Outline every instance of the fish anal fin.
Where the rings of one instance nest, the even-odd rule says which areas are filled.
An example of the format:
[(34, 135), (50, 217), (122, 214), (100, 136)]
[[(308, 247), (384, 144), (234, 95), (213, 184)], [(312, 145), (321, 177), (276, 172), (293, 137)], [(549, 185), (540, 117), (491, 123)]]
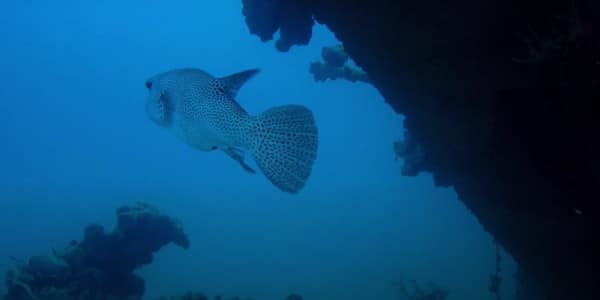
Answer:
[(236, 161), (241, 165), (244, 170), (250, 173), (255, 174), (256, 172), (254, 169), (247, 165), (244, 161), (244, 156), (242, 150), (236, 148), (230, 147), (223, 149), (223, 151), (230, 157)]

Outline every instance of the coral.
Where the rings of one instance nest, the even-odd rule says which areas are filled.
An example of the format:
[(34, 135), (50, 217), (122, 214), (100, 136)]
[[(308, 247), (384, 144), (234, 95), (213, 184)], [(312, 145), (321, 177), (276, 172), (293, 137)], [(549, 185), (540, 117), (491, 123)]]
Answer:
[(203, 294), (202, 293), (194, 292), (188, 292), (184, 294), (179, 296), (163, 297), (158, 298), (157, 300), (208, 300), (209, 298)]
[(48, 299), (123, 300), (141, 299), (145, 288), (145, 281), (140, 277), (133, 273), (135, 269), (152, 262), (152, 254), (171, 242), (183, 248), (189, 248), (189, 241), (182, 228), (174, 219), (162, 214), (155, 208), (147, 204), (139, 202), (132, 206), (125, 206), (117, 209), (117, 226), (112, 232), (107, 234), (102, 226), (93, 224), (86, 227), (82, 242), (73, 241), (62, 251), (54, 251), (52, 256), (33, 256), (6, 273), (5, 282), (8, 293), (2, 300)]
[(448, 295), (448, 291), (444, 290), (433, 283), (429, 283), (428, 287), (424, 288), (418, 284), (416, 280), (410, 280), (410, 283), (408, 284), (403, 280), (399, 280), (392, 282), (392, 286), (396, 289), (398, 300), (442, 300), (446, 299)]
[(106, 234), (103, 227), (99, 225), (90, 225), (85, 229), (84, 239), (78, 246), (82, 251), (76, 249), (66, 253), (63, 257), (67, 261), (73, 263), (81, 259), (81, 254), (85, 253), (84, 263), (86, 267), (93, 267), (111, 273), (119, 274), (128, 273), (141, 266), (152, 262), (152, 254), (157, 251), (163, 246), (171, 242), (185, 249), (189, 248), (189, 240), (178, 223), (169, 217), (160, 213), (157, 209), (147, 204), (139, 202), (133, 206), (125, 206), (117, 209), (117, 227), (111, 234)]
[(494, 295), (495, 300), (501, 300), (500, 291), (500, 286), (502, 281), (501, 274), (501, 265), (500, 245), (494, 240), (495, 248), (495, 268), (494, 272), (490, 276), (490, 284), (488, 288), (489, 292)]
[(295, 294), (290, 294), (287, 298), (286, 296), (286, 300), (303, 300), (303, 297), (299, 295)]
[(340, 44), (336, 45), (327, 47), (323, 47), (322, 50), (321, 55), (325, 63), (333, 67), (341, 67), (345, 65), (349, 58), (349, 55), (345, 51), (342, 45)]
[(403, 158), (404, 160), (401, 172), (402, 175), (407, 176), (415, 176), (425, 169), (425, 155), (421, 146), (408, 131), (405, 131), (404, 141), (397, 141), (393, 143), (393, 149), (396, 155), (396, 159)]
[(334, 45), (336, 46), (323, 47), (321, 55), (324, 61), (325, 62), (315, 61), (310, 64), (309, 71), (313, 76), (315, 81), (335, 80), (341, 78), (353, 82), (360, 81), (369, 83), (368, 75), (362, 70), (358, 68), (346, 65), (349, 58), (348, 54), (346, 53), (341, 45)]
[[(205, 294), (196, 292), (191, 292), (191, 291), (184, 294), (176, 296), (166, 297), (160, 297), (156, 300), (207, 300), (209, 299)], [(215, 300), (223, 300), (223, 296), (218, 295), (213, 298)], [(229, 300), (241, 300), (241, 298), (236, 296), (236, 297), (229, 298)], [(251, 298), (247, 298), (244, 300), (252, 300)]]
[(263, 42), (273, 39), (273, 34), (279, 30), (279, 38), (276, 43), (276, 48), (280, 51), (284, 52), (289, 50), (294, 45), (305, 45), (310, 41), (312, 34), (312, 27), (314, 23), (311, 13), (297, 1), (289, 0), (243, 0), (243, 14), (251, 33), (259, 36)]

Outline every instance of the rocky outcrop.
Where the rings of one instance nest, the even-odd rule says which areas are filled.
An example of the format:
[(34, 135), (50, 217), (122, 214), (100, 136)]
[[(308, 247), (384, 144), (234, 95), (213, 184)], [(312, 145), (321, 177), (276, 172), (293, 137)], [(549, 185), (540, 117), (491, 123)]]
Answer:
[[(309, 0), (293, 1), (279, 0), (279, 4), (292, 3), (303, 8), (297, 13), (305, 15), (308, 10), (315, 20), (328, 26), (343, 44), (345, 50), (368, 75), (371, 82), (397, 112), (404, 115), (408, 137), (396, 148), (409, 155), (405, 174), (413, 175), (423, 171), (431, 172), (437, 185), (454, 187), (462, 200), (484, 226), (518, 261), (524, 278), (541, 286), (533, 296), (542, 299), (598, 299), (600, 238), (597, 230), (600, 226), (600, 144), (598, 140), (600, 123), (595, 103), (600, 99), (600, 2), (591, 0), (510, 1), (374, 0)], [(297, 23), (296, 32), (308, 32), (311, 22)], [(260, 7), (249, 8), (249, 1), (244, 1), (245, 10), (253, 10), (255, 18), (260, 15)], [(247, 17), (248, 26), (256, 33), (258, 27)], [(279, 15), (272, 11), (267, 15)]]

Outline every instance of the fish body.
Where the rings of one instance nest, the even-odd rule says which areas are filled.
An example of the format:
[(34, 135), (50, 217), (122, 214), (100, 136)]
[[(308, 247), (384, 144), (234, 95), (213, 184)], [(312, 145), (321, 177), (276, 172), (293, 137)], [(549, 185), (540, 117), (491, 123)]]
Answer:
[(297, 193), (305, 184), (311, 172), (318, 146), (318, 132), (312, 112), (308, 108), (298, 105), (286, 105), (272, 108), (256, 116), (250, 115), (234, 100), (238, 90), (246, 81), (257, 73), (256, 69), (244, 71), (225, 77), (217, 78), (200, 69), (175, 69), (155, 76), (145, 81), (149, 92), (146, 102), (146, 111), (150, 119), (158, 125), (169, 129), (189, 145), (202, 151), (222, 150), (229, 156), (240, 163), (247, 172), (256, 172), (244, 162), (245, 151), (250, 153), (265, 176), (276, 186), (282, 190), (291, 193)]

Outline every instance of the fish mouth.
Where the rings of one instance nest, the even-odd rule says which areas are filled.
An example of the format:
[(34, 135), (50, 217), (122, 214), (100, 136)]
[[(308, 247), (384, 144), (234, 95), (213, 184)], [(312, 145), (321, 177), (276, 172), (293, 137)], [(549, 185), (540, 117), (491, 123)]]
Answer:
[(146, 111), (151, 120), (155, 123), (160, 126), (167, 127), (172, 124), (173, 118), (173, 106), (168, 96), (161, 92), (157, 99), (149, 99), (146, 104)]

